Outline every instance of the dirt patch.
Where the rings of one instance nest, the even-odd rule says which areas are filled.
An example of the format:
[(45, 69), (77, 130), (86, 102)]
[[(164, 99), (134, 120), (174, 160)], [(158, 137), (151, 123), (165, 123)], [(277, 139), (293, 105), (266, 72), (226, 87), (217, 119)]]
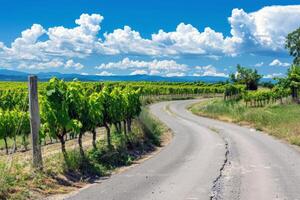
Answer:
[[(31, 162), (32, 158), (32, 154), (31, 149), (27, 151), (21, 152), (17, 152), (12, 154), (6, 155), (1, 155), (0, 157), (0, 161), (3, 160), (7, 161), (11, 160), (16, 161), (21, 163), (26, 162)], [(54, 144), (49, 144), (42, 146), (42, 154), (43, 158), (46, 158), (52, 156), (61, 152), (61, 144), (59, 143), (52, 143)], [(83, 137), (83, 148), (86, 149), (92, 145), (92, 134), (88, 133), (85, 133)], [(78, 143), (77, 138), (74, 139), (66, 141), (66, 148), (68, 151), (71, 150), (78, 148)], [(105, 129), (101, 128), (97, 128), (97, 140), (102, 140), (105, 136)]]

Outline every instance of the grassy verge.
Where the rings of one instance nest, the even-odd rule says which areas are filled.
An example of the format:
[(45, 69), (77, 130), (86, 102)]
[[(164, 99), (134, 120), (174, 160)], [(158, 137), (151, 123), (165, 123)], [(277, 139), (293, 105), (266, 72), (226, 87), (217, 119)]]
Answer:
[(217, 97), (221, 95), (219, 94), (188, 94), (186, 95), (162, 95), (148, 96), (144, 96), (142, 99), (142, 105), (147, 105), (152, 104), (158, 102), (164, 101), (181, 100), (185, 100), (199, 98), (206, 98)]
[(164, 133), (167, 129), (152, 116), (146, 108), (144, 108), (139, 118), (133, 122), (133, 128), (126, 138), (124, 134), (122, 134), (112, 131), (112, 138), (113, 148), (108, 148), (105, 142), (105, 137), (98, 141), (97, 149), (87, 148), (85, 159), (81, 158), (77, 148), (68, 151), (68, 159), (64, 160), (60, 152), (44, 158), (44, 168), (43, 172), (34, 172), (29, 162), (21, 162), (10, 157), (0, 157), (0, 199), (39, 199), (54, 194), (61, 194), (68, 193), (89, 183), (100, 177), (109, 175), (119, 167), (131, 165), (135, 161), (143, 157), (147, 154), (154, 151), (157, 146), (161, 146)]
[(228, 121), (241, 124), (249, 125), (255, 128), (266, 132), (278, 138), (287, 140), (292, 144), (300, 146), (300, 106), (295, 104), (291, 104), (283, 105), (277, 104), (271, 105), (264, 107), (252, 108), (254, 107), (247, 107), (241, 102), (217, 100), (216, 99), (198, 103), (190, 107), (190, 110), (195, 114), (225, 121)]

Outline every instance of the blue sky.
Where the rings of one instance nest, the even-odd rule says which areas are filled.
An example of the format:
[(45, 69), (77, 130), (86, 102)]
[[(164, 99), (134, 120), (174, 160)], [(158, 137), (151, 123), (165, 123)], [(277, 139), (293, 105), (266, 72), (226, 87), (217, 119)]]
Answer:
[(289, 0), (241, 1), (228, 0), (225, 5), (224, 0), (199, 1), (193, 0), (174, 0), (170, 1), (152, 0), (147, 2), (138, 0), (119, 1), (113, 0), (59, 0), (44, 1), (32, 0), (23, 1), (17, 0), (2, 0), (0, 10), (0, 67), (30, 72), (47, 71), (57, 71), (66, 73), (99, 74), (105, 75), (142, 74), (169, 76), (180, 76), (184, 75), (203, 76), (207, 75), (222, 76), (234, 71), (236, 64), (240, 63), (245, 66), (258, 69), (260, 73), (269, 77), (284, 75), (292, 59), (288, 55), (284, 47), (284, 38), (286, 34), (300, 26), (300, 6)]

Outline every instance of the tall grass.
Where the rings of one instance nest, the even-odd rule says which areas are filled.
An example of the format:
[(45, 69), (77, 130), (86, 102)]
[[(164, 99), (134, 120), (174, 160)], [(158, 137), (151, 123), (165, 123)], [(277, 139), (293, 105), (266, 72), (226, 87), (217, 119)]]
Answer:
[(234, 101), (210, 100), (211, 101), (202, 102), (191, 107), (192, 112), (200, 115), (218, 119), (222, 120), (235, 122), (244, 124), (245, 123), (250, 125), (256, 128), (256, 129), (265, 131), (279, 138), (287, 139), (292, 144), (300, 145), (300, 106), (296, 104), (287, 104), (283, 105), (279, 104), (275, 104), (264, 107), (255, 108), (251, 107), (246, 107), (243, 103)]
[(163, 126), (150, 114), (148, 110), (144, 108), (139, 118), (133, 122), (132, 132), (128, 133), (126, 137), (124, 133), (118, 133), (112, 126), (112, 141), (113, 147), (108, 148), (105, 138), (100, 139), (97, 144), (97, 149), (91, 147), (85, 151), (85, 158), (81, 156), (77, 149), (69, 150), (66, 161), (61, 153), (55, 154), (44, 159), (44, 168), (43, 172), (35, 172), (31, 169), (31, 165), (29, 162), (18, 164), (17, 159), (10, 168), (3, 160), (0, 160), (0, 200), (5, 199), (39, 199), (50, 194), (70, 192), (71, 188), (84, 182), (90, 181), (96, 178), (109, 174), (118, 167), (129, 165), (135, 160), (139, 158), (149, 151), (153, 151), (155, 147), (160, 145), (161, 140), (160, 138), (164, 130)]
[(154, 145), (159, 146), (161, 145), (161, 137), (162, 133), (166, 131), (166, 127), (160, 122), (151, 114), (147, 108), (143, 108), (141, 113), (139, 117), (139, 120), (142, 125), (144, 130), (147, 137)]

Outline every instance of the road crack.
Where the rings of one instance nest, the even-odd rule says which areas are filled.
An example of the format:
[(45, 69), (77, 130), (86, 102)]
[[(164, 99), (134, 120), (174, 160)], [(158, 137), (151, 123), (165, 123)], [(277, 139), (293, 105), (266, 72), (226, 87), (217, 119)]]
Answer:
[(211, 191), (210, 200), (218, 200), (222, 199), (221, 193), (221, 189), (222, 185), (221, 180), (222, 179), (225, 168), (228, 163), (229, 159), (229, 152), (230, 154), (229, 147), (229, 143), (226, 138), (221, 135), (218, 130), (212, 129), (211, 130), (215, 132), (219, 135), (220, 135), (222, 139), (224, 142), (225, 149), (225, 153), (224, 157), (225, 157), (221, 167), (219, 170), (219, 174), (215, 179), (213, 182), (213, 185)]

